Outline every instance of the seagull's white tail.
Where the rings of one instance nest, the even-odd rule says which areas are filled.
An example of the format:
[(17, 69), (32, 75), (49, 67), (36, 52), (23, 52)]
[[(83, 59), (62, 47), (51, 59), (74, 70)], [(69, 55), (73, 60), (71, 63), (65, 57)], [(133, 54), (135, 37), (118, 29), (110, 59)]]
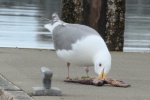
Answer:
[(50, 31), (50, 34), (52, 34), (52, 30), (53, 28), (51, 23), (49, 24), (45, 24), (44, 27)]
[(56, 22), (60, 21), (60, 19), (57, 13), (53, 13), (52, 16), (52, 25)]
[[(52, 34), (52, 32), (55, 27), (59, 25), (63, 25), (64, 26), (68, 24), (60, 20), (60, 19), (57, 13), (54, 13), (52, 14), (52, 20), (50, 20), (48, 19), (50, 22), (50, 23), (43, 26), (50, 31), (50, 34)], [(47, 18), (46, 18), (47, 19)]]

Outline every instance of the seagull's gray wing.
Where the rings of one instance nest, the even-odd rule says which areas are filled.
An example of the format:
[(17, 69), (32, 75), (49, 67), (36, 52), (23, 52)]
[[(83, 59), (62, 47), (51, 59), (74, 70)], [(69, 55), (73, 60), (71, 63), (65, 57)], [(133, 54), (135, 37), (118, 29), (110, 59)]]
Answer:
[(84, 25), (74, 24), (68, 24), (66, 25), (59, 25), (54, 28), (53, 32), (53, 36), (54, 46), (56, 50), (60, 50), (64, 49), (67, 50), (71, 50), (72, 48), (72, 43), (73, 45), (76, 41), (86, 37), (90, 35), (96, 35), (100, 36), (95, 30), (89, 27)]

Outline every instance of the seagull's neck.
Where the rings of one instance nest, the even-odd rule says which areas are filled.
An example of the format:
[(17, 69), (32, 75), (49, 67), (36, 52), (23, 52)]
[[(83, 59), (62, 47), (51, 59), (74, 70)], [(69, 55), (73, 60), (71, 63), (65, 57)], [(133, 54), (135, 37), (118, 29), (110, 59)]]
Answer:
[(93, 59), (94, 60), (95, 60), (100, 57), (105, 57), (110, 56), (110, 53), (108, 49), (106, 48), (101, 48), (101, 50), (99, 52), (98, 50)]

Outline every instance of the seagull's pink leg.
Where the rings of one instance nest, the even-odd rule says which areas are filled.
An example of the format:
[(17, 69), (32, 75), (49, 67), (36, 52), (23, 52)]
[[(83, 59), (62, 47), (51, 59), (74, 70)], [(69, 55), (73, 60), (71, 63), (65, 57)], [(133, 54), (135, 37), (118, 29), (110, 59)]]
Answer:
[(69, 71), (70, 63), (67, 62), (67, 75), (66, 79), (70, 79), (69, 75)]
[(85, 67), (85, 71), (88, 78), (89, 77), (88, 72), (89, 74), (89, 67)]

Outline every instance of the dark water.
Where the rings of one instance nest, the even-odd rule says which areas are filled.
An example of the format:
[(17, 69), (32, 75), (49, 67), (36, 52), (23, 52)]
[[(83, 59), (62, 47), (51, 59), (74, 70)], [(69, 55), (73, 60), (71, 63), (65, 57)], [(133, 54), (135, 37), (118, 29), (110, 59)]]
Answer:
[(54, 12), (60, 13), (60, 6), (61, 0), (0, 0), (0, 47), (10, 47), (29, 48), (39, 48), (52, 49), (53, 47), (51, 36), (48, 31), (42, 26), (48, 22), (42, 18), (45, 17), (50, 18), (51, 14)]
[(124, 51), (134, 51), (132, 52), (141, 51), (146, 51), (150, 52), (150, 0), (126, 0), (126, 13), (125, 32)]

